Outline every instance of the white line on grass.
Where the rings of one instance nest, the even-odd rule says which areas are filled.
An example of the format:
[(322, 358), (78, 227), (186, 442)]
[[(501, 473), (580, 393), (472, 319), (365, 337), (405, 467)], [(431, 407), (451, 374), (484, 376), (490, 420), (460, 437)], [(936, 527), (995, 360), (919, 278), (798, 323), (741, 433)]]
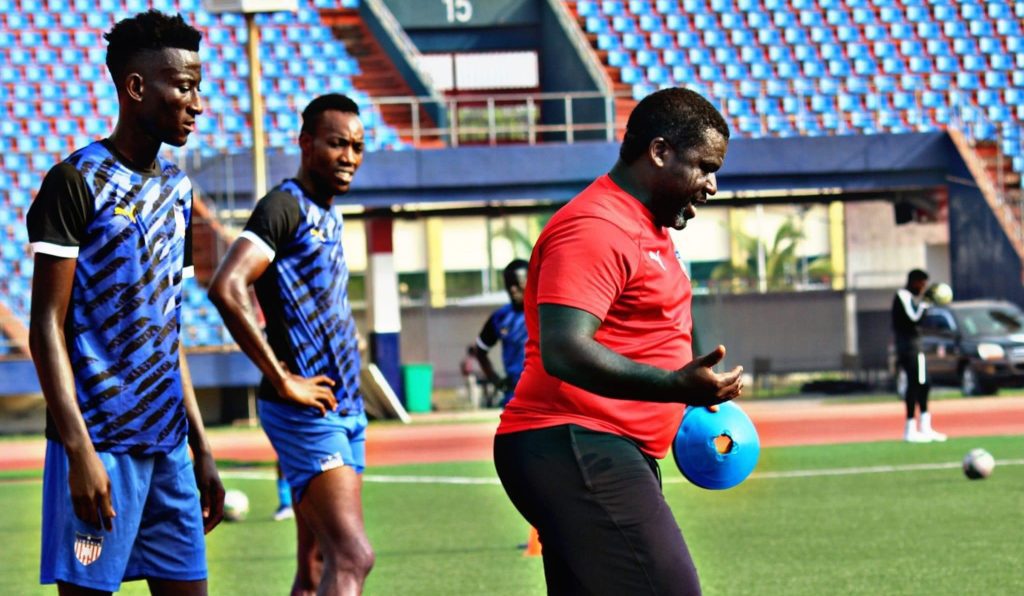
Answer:
[[(896, 473), (960, 468), (962, 464), (958, 462), (934, 463), (821, 469), (752, 473), (750, 479), (774, 479), (820, 477), (888, 473)], [(363, 476), (364, 482), (404, 484), (496, 485), (501, 482), (495, 477), (439, 476), (421, 475), (385, 475), (367, 474)], [(226, 478), (239, 479), (270, 480), (276, 477), (274, 472), (261, 470), (223, 470), (220, 475)], [(1024, 465), (1024, 459), (1013, 459), (1009, 460), (997, 460), (997, 466), (1009, 466)], [(686, 479), (679, 477), (670, 477), (663, 480), (667, 484), (686, 483)]]

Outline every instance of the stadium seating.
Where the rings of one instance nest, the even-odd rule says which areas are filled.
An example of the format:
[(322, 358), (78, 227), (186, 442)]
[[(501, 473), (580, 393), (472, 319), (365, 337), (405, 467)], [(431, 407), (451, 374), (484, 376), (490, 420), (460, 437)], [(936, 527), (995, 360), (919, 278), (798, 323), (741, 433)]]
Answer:
[[(662, 86), (684, 85), (702, 92), (713, 88), (710, 98), (725, 112), (736, 136), (787, 136), (797, 134), (860, 134), (936, 130), (949, 124), (951, 108), (961, 114), (973, 114), (977, 121), (966, 123), (971, 132), (1019, 138), (1024, 64), (1024, 3), (1001, 0), (921, 2), (886, 0), (660, 0), (656, 2), (606, 2), (594, 0), (564, 0), (578, 14), (585, 33), (605, 35), (600, 45), (622, 49), (609, 64), (613, 77), (631, 86), (634, 99)], [(741, 99), (793, 97), (781, 103), (782, 113), (749, 112)], [(659, 31), (657, 51), (672, 68), (630, 68), (653, 48), (651, 31)], [(631, 32), (629, 45), (622, 44), (621, 31), (609, 24), (636, 21), (647, 25)], [(1024, 162), (1020, 144), (1002, 143), (1016, 166)]]
[[(236, 14), (213, 15), (203, 10), (201, 0), (20, 0), (0, 0), (0, 147), (4, 147), (0, 160), (0, 300), (27, 324), (31, 261), (26, 255), (25, 212), (46, 170), (74, 149), (109, 133), (117, 114), (117, 100), (105, 66), (105, 43), (101, 36), (117, 20), (150, 8), (179, 13), (205, 33), (200, 53), (204, 62), (203, 92), (205, 112), (186, 150), (206, 156), (246, 149), (252, 142), (247, 118), (250, 106), (245, 51), (247, 32), (243, 18)], [(335, 90), (353, 96), (366, 116), (368, 151), (405, 148), (397, 134), (375, 113), (368, 96), (356, 89), (351, 77), (359, 73), (359, 65), (321, 21), (320, 8), (356, 7), (359, 0), (298, 0), (299, 12), (259, 15), (264, 95), (267, 99), (266, 125), (269, 145), (293, 150), (302, 107), (317, 94)], [(216, 312), (200, 287), (188, 285), (186, 297), (192, 307), (184, 309), (185, 345), (221, 345), (227, 340)], [(0, 355), (9, 348), (0, 340)]]

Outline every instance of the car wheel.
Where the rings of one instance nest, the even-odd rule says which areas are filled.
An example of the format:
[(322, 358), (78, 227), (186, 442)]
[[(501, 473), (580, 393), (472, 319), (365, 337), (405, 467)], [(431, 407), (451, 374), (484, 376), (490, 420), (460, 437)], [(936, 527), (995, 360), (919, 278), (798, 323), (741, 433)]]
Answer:
[(964, 396), (973, 396), (986, 395), (995, 393), (996, 388), (992, 383), (983, 381), (973, 369), (969, 365), (965, 365), (961, 372), (960, 379), (961, 391)]

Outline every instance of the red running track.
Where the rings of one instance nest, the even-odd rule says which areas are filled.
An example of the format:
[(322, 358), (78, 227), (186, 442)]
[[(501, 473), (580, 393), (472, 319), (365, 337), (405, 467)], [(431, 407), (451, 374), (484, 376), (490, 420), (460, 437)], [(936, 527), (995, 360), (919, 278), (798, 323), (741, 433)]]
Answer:
[[(763, 447), (900, 440), (903, 429), (904, 404), (896, 401), (872, 404), (848, 404), (830, 403), (826, 400), (776, 400), (770, 401), (739, 402), (757, 426)], [(411, 425), (370, 425), (367, 441), (367, 459), (370, 466), (461, 461), (487, 461), (491, 459), (492, 442), (497, 416), (469, 422), (458, 422), (439, 414), (416, 417)], [(931, 404), (934, 427), (952, 437), (965, 436), (1024, 435), (1024, 397), (1001, 397), (936, 401)], [(273, 461), (275, 456), (264, 434), (259, 429), (210, 432), (210, 440), (217, 459), (259, 462)], [(0, 443), (0, 470), (42, 469), (45, 442), (41, 438), (11, 440)]]

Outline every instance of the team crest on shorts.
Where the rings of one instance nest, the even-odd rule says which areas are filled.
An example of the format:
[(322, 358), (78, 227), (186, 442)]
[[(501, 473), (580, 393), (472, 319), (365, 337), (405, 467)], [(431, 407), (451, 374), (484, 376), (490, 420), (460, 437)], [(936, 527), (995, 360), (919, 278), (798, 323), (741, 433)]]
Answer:
[(76, 532), (75, 546), (74, 550), (76, 558), (83, 566), (88, 566), (99, 558), (102, 550), (103, 537), (93, 536)]
[(329, 470), (342, 467), (345, 465), (341, 455), (338, 451), (332, 454), (319, 459), (320, 471), (325, 472)]

